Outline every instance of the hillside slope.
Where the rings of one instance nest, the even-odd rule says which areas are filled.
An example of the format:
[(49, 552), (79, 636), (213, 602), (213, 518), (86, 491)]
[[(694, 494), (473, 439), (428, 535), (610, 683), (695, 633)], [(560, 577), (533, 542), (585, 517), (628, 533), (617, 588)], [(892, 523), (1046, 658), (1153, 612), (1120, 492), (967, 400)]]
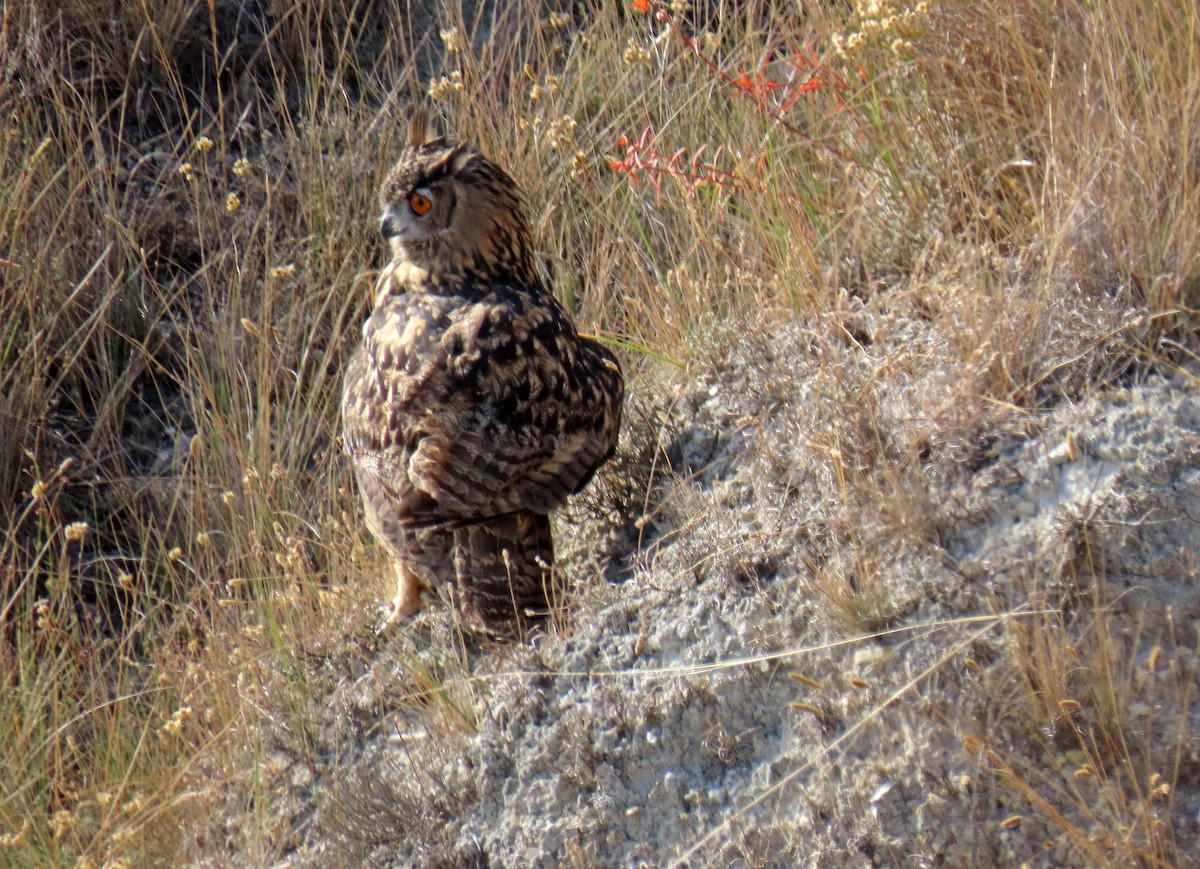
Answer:
[[(328, 766), (297, 807), (302, 832), (286, 866), (660, 866), (675, 858), (689, 865), (817, 866), (902, 865), (1088, 866), (1161, 843), (1193, 841), (1200, 807), (1200, 712), (1196, 634), (1200, 621), (1200, 400), (1191, 374), (1148, 375), (1058, 403), (982, 449), (969, 465), (954, 457), (921, 470), (931, 485), (922, 504), (862, 503), (849, 518), (813, 450), (828, 425), (830, 365), (869, 364), (901, 346), (886, 340), (895, 323), (878, 326), (874, 350), (843, 341), (838, 352), (792, 325), (745, 340), (726, 333), (661, 409), (675, 467), (661, 485), (663, 507), (641, 539), (616, 524), (602, 541), (597, 523), (568, 527), (574, 565), (594, 552), (635, 543), (633, 573), (614, 585), (594, 580), (571, 603), (564, 624), (519, 649), (467, 653), (459, 687), (471, 727), (448, 734), (446, 705), (395, 706), (414, 678), (413, 656), (442, 668), (455, 631), (447, 613), (429, 613), (405, 636), (332, 654), (332, 671), (357, 672), (355, 680), (332, 680), (324, 736)], [(887, 446), (906, 442), (915, 423), (898, 384), (877, 383), (886, 421), (876, 435)], [(872, 548), (838, 539), (841, 533), (877, 534)], [(844, 583), (845, 610), (831, 607), (831, 586)]]

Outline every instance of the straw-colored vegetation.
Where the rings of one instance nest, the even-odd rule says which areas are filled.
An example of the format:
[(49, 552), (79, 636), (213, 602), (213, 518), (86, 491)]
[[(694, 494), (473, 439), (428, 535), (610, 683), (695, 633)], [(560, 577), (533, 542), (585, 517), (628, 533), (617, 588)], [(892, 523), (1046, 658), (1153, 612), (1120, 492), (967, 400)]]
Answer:
[[(307, 663), (349, 637), (370, 647), (377, 603), (388, 591), (337, 442), (341, 372), (367, 311), (381, 248), (375, 233), (375, 187), (403, 139), (404, 107), (416, 96), (431, 98), (448, 127), (509, 168), (528, 195), (548, 279), (585, 328), (620, 347), (633, 395), (625, 455), (590, 497), (654, 519), (667, 458), (658, 447), (664, 388), (701, 365), (720, 371), (720, 335), (761, 333), (782, 322), (864, 347), (863, 307), (937, 325), (877, 364), (831, 370), (811, 397), (827, 424), (807, 445), (812, 468), (776, 467), (778, 475), (823, 474), (845, 509), (825, 527), (809, 584), (830, 631), (845, 636), (885, 629), (907, 606), (887, 590), (894, 541), (935, 541), (946, 513), (928, 497), (930, 478), (985, 458), (994, 436), (1018, 433), (1045, 409), (1149, 368), (1194, 370), (1200, 212), (1200, 16), (1191, 0), (807, 3), (500, 3), (471, 8), (373, 0), (120, 0), (98, 15), (90, 1), (7, 0), (0, 11), (0, 666), (0, 864), (15, 866), (169, 866), (179, 859), (266, 865), (293, 845), (269, 806), (278, 791), (277, 746), (322, 768), (313, 700), (329, 690)], [(1057, 576), (1031, 576), (1026, 599), (1002, 598), (1001, 609), (1067, 607), (1044, 587), (1070, 579), (1083, 619), (1046, 614), (1011, 627), (1007, 656), (986, 663), (995, 718), (1025, 721), (1026, 738), (995, 743), (978, 721), (945, 721), (987, 772), (1076, 842), (1093, 865), (1179, 865), (1190, 851), (1161, 812), (1182, 774), (1195, 775), (1195, 734), (1178, 727), (1171, 745), (1134, 745), (1126, 703), (1141, 672), (1117, 655), (1083, 516)], [(396, 695), (417, 696), (453, 751), (477, 726), (483, 697), (464, 682), (473, 652), (448, 647), (436, 668), (414, 653)], [(1036, 746), (1048, 738), (1073, 741), (1082, 776), (1102, 778), (1106, 839), (1077, 826), (1080, 791), (1042, 788)], [(885, 443), (876, 422), (889, 393), (937, 380), (909, 443)], [(1185, 628), (1157, 639), (1161, 667), (1197, 642)], [(208, 831), (217, 810), (242, 832), (232, 847)], [(588, 618), (585, 593), (553, 630)], [(687, 534), (686, 503), (674, 503), (672, 535)], [(1158, 690), (1196, 692), (1183, 678)], [(1070, 729), (1082, 703), (1088, 726)]]

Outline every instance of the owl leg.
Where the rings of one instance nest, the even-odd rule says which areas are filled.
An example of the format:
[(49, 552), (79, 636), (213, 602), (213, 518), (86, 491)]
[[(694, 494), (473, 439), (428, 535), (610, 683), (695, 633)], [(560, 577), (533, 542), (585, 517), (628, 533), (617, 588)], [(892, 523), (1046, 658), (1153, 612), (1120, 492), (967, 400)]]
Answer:
[(392, 550), (395, 556), (396, 592), (391, 604), (391, 608), (379, 630), (381, 632), (415, 615), (423, 606), (426, 600), (437, 598), (434, 589), (455, 578), (452, 552), (453, 531), (440, 528), (402, 528), (399, 534), (398, 545)]
[(381, 632), (415, 615), (423, 606), (423, 594), (428, 593), (429, 589), (413, 571), (409, 569), (403, 561), (396, 560), (395, 567), (397, 582), (396, 593), (392, 601), (391, 608), (379, 630)]

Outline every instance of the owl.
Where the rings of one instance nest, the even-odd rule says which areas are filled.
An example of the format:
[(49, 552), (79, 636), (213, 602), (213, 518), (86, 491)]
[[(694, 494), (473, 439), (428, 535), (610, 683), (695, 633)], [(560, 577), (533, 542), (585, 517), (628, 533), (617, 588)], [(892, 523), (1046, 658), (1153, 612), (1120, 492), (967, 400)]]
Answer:
[(416, 613), (429, 592), (444, 598), (475, 630), (504, 638), (519, 637), (548, 613), (554, 553), (549, 515), (567, 496), (580, 491), (615, 450), (621, 421), (625, 379), (616, 358), (603, 344), (578, 332), (570, 317), (539, 277), (523, 195), (511, 177), (495, 163), (464, 144), (428, 134), (424, 113), (413, 113), (406, 147), (382, 184), (380, 230), (390, 247), (391, 259), (378, 278), (372, 310), (346, 372), (342, 403), (343, 443), (354, 469), (368, 528), (393, 559), (397, 589), (384, 627)]

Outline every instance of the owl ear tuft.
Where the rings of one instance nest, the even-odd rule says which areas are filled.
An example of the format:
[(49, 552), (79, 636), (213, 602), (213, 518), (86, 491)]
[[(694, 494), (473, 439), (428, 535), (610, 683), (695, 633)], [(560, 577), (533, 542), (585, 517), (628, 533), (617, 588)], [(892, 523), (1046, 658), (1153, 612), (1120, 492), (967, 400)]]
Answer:
[(436, 138), (431, 129), (429, 112), (427, 106), (415, 104), (410, 108), (408, 122), (408, 146), (417, 148), (430, 142)]

